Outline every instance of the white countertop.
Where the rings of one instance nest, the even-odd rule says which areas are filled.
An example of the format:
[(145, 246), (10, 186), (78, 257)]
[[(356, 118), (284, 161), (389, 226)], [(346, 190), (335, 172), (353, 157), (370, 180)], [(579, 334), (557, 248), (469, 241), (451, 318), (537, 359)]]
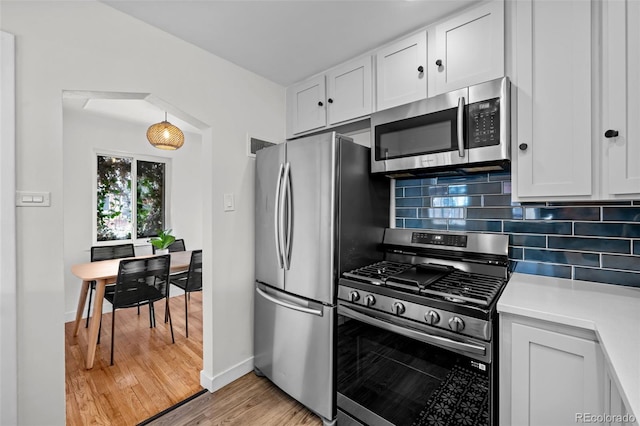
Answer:
[(640, 418), (640, 288), (629, 287), (533, 275), (514, 273), (499, 300), (497, 306), (498, 312), (519, 315), (595, 331), (613, 380), (617, 383), (620, 393), (628, 409), (636, 418)]

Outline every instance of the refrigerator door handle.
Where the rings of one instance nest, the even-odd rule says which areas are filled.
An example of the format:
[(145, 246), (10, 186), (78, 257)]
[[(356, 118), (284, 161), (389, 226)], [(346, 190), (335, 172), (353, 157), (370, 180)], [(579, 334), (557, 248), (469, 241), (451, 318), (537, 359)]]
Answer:
[(290, 163), (287, 161), (284, 171), (284, 192), (283, 199), (286, 198), (287, 202), (286, 206), (287, 228), (283, 254), (285, 267), (286, 271), (290, 269), (291, 257), (291, 249), (292, 227), (293, 220), (292, 197), (291, 184)]
[(274, 222), (275, 241), (277, 254), (278, 258), (279, 267), (281, 270), (284, 266), (283, 252), (282, 248), (281, 235), (281, 211), (280, 206), (282, 182), (283, 178), (283, 173), (284, 165), (281, 163), (280, 165), (276, 187), (275, 201)]
[(279, 299), (275, 297), (268, 294), (264, 291), (258, 287), (256, 287), (256, 292), (261, 296), (271, 302), (286, 308), (302, 312), (304, 313), (316, 315), (322, 317), (323, 315), (322, 310), (318, 310), (310, 308)]

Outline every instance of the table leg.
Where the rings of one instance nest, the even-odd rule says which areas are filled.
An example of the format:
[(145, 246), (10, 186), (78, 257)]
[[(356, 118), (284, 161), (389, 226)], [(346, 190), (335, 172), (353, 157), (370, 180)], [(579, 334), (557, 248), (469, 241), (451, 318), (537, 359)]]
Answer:
[(74, 332), (74, 336), (78, 336), (80, 325), (82, 319), (82, 315), (86, 301), (90, 283), (89, 281), (83, 281), (82, 286), (79, 297), (75, 321)]
[(90, 324), (86, 363), (86, 369), (90, 369), (93, 367), (97, 343), (101, 317), (102, 313), (102, 307), (106, 284), (105, 278), (100, 280), (96, 280), (96, 292), (94, 298), (93, 313)]

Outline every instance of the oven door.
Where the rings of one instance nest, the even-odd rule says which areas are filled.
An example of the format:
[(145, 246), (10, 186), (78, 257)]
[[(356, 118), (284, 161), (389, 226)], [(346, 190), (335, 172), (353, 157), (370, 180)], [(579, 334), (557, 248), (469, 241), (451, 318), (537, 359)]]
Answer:
[(456, 91), (379, 112), (371, 116), (371, 123), (373, 139), (372, 160), (372, 172), (385, 172), (455, 165), (463, 165), (469, 162), (465, 140), (465, 105), (468, 101), (468, 89)]
[(337, 368), (338, 410), (338, 421), (340, 425), (411, 425), (418, 426), (434, 424), (491, 425), (493, 421), (492, 407), (494, 402), (492, 380), (491, 343), (462, 338), (453, 338), (442, 332), (429, 331), (427, 326), (410, 327), (399, 318), (382, 312), (369, 313), (363, 308), (339, 301), (338, 312), (338, 364)]

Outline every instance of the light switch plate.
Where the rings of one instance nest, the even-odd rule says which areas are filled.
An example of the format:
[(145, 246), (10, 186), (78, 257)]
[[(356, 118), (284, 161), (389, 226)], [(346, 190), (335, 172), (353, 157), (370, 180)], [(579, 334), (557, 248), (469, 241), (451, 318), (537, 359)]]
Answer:
[(21, 191), (16, 191), (16, 206), (25, 207), (50, 207), (50, 192)]
[(224, 194), (223, 199), (224, 197), (224, 211), (233, 211), (235, 210), (234, 195), (233, 193), (226, 193), (228, 194)]

